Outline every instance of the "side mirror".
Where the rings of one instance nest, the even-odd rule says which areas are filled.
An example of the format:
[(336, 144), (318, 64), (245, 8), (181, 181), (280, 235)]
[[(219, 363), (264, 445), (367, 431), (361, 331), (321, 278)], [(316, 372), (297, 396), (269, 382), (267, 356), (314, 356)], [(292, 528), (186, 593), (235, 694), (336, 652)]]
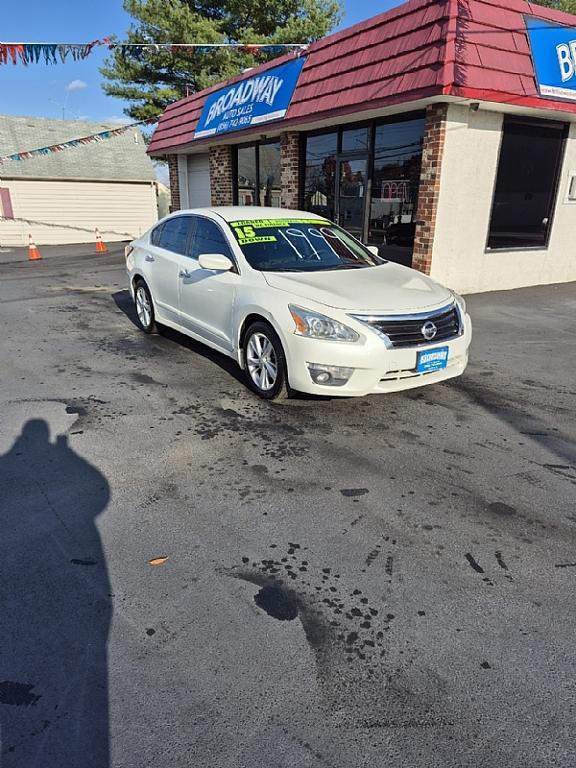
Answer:
[(367, 245), (367, 250), (371, 253), (377, 256), (379, 255), (379, 249), (377, 246), (371, 245)]
[(200, 267), (207, 270), (225, 272), (230, 271), (234, 266), (231, 260), (226, 256), (222, 254), (203, 254), (199, 256), (198, 262)]

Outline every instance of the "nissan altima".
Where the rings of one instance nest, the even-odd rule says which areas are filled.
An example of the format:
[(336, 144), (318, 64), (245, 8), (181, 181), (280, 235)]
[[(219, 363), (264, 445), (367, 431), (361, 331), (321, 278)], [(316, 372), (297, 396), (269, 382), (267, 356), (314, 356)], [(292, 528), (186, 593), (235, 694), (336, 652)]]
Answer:
[(466, 368), (472, 328), (463, 298), (421, 273), (382, 259), (374, 247), (366, 246), (327, 219), (306, 212), (258, 207), (216, 207), (179, 211), (167, 217), (126, 248), (126, 266), (139, 323), (145, 333), (153, 333), (159, 325), (171, 327), (234, 359), (244, 372), (247, 385), (263, 399), (280, 399), (294, 391), (335, 396), (360, 396), (411, 389), (461, 375)]

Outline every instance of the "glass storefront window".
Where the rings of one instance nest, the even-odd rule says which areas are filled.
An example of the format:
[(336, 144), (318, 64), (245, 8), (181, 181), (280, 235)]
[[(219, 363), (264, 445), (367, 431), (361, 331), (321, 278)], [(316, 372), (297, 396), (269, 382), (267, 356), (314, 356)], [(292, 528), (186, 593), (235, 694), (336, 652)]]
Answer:
[(368, 152), (369, 148), (369, 138), (368, 127), (358, 128), (342, 131), (342, 141), (341, 150), (343, 153), (350, 152)]
[(515, 118), (506, 118), (505, 122), (490, 224), (488, 249), (532, 248), (536, 247), (543, 248), (547, 246), (558, 189), (558, 182), (564, 147), (565, 125), (543, 121), (525, 121)]
[(304, 209), (313, 213), (324, 216), (330, 220), (334, 220), (335, 214), (335, 201), (337, 161), (337, 141), (338, 137), (336, 132), (307, 137), (306, 148), (304, 190)]
[(280, 177), (281, 173), (280, 156), (280, 142), (275, 142), (268, 144), (262, 144), (258, 146), (259, 156), (259, 189), (260, 205), (268, 207), (281, 207), (281, 194)]
[(254, 146), (237, 148), (237, 195), (238, 205), (244, 206), (257, 205), (257, 183), (256, 146)]
[(381, 256), (410, 266), (411, 262), (415, 230), (415, 222), (422, 157), (423, 140), (425, 123), (424, 118), (376, 126), (375, 132), (374, 159), (372, 182), (372, 193), (370, 207), (368, 243), (381, 246)]
[(237, 179), (236, 196), (237, 204), (243, 206), (257, 205), (271, 207), (281, 207), (281, 191), (280, 178), (281, 174), (280, 155), (280, 142), (263, 143), (259, 142), (249, 146), (245, 146), (237, 148), (237, 162), (236, 169)]
[(425, 125), (424, 113), (414, 113), (403, 119), (379, 124), (374, 121), (369, 125), (345, 127), (326, 133), (308, 135), (306, 139), (303, 206), (305, 210), (324, 216), (334, 221), (363, 242), (379, 246), (384, 258), (410, 265), (412, 257)]

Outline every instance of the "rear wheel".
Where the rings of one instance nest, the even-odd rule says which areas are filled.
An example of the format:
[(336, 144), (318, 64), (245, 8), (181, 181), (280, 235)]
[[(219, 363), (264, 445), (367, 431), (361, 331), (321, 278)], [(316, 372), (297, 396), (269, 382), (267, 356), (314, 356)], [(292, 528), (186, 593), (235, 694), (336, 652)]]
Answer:
[(290, 396), (290, 389), (288, 384), (286, 360), (280, 339), (271, 326), (264, 322), (256, 322), (250, 326), (245, 336), (244, 346), (245, 373), (248, 386), (253, 391), (261, 398), (269, 400), (278, 400), (285, 399)]
[(149, 334), (157, 332), (157, 327), (155, 319), (153, 303), (149, 289), (142, 279), (136, 283), (134, 300), (139, 323), (140, 327), (145, 333)]

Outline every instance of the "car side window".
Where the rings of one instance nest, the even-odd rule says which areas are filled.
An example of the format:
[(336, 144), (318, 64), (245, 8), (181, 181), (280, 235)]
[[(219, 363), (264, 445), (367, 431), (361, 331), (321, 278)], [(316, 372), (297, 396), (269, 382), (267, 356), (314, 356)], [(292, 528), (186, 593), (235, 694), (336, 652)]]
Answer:
[(189, 216), (181, 216), (169, 219), (164, 222), (159, 238), (158, 246), (165, 249), (180, 255), (185, 255), (188, 240), (193, 224), (193, 219)]
[(160, 239), (162, 231), (164, 224), (162, 223), (153, 229), (150, 238), (150, 243), (155, 246), (160, 246)]
[(235, 263), (235, 259), (225, 235), (217, 224), (209, 219), (201, 217), (196, 217), (196, 226), (189, 251), (189, 255), (196, 260), (203, 254), (221, 254), (226, 256)]

